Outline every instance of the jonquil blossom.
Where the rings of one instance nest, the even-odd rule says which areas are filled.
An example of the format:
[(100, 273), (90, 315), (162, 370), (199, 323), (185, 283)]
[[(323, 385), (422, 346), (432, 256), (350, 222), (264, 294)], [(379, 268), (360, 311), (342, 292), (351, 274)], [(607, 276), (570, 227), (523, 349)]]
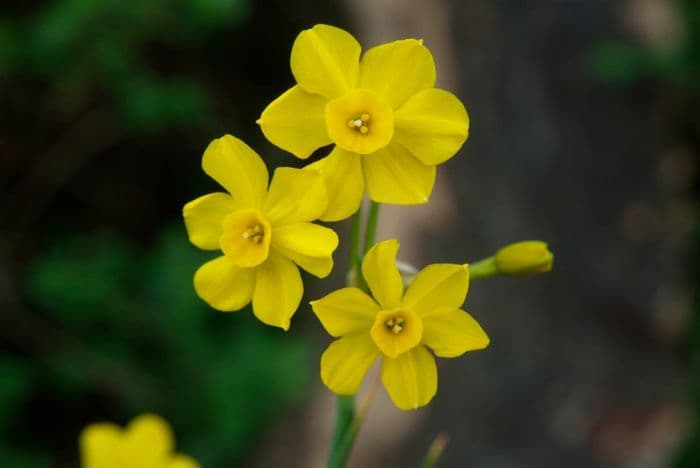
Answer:
[(362, 273), (373, 297), (356, 288), (350, 287), (339, 290), (311, 303), (313, 310), (329, 334), (339, 338), (328, 347), (321, 357), (321, 376), (324, 383), (335, 393), (349, 395), (356, 394), (367, 371), (377, 359), (381, 359), (381, 376), (383, 384), (395, 405), (402, 410), (414, 409), (427, 404), (437, 392), (437, 371), (434, 357), (456, 357), (468, 351), (486, 348), (490, 341), (481, 327), (468, 313), (461, 309), (467, 294), (469, 279), (468, 267), (464, 265), (446, 264), (432, 264), (419, 272), (404, 293), (402, 280), (396, 265), (396, 255), (400, 244), (393, 239), (378, 243), (368, 253), (362, 263)]
[(145, 414), (133, 419), (125, 429), (111, 423), (96, 423), (85, 428), (80, 436), (81, 468), (200, 468), (200, 464), (190, 457), (174, 453), (174, 438), (170, 427), (166, 421), (155, 415)]
[(258, 122), (264, 134), (272, 143), (302, 159), (309, 157), (314, 150), (329, 144), (335, 145), (330, 155), (307, 167), (320, 170), (326, 179), (329, 195), (328, 209), (321, 219), (332, 221), (346, 218), (357, 210), (366, 189), (370, 198), (378, 202), (398, 204), (419, 204), (428, 201), (434, 183), (436, 166), (451, 158), (460, 148), (468, 136), (469, 117), (460, 100), (448, 91), (435, 88), (436, 72), (432, 55), (421, 40), (406, 39), (380, 45), (370, 49), (360, 58), (361, 46), (350, 34), (341, 29), (326, 25), (317, 25), (300, 33), (293, 44), (291, 55), (291, 69), (297, 84), (273, 101), (263, 112)]
[(214, 308), (223, 311), (239, 310), (252, 301), (254, 313), (262, 322), (288, 330), (292, 316), (301, 301), (303, 286), (298, 266), (320, 278), (327, 276), (333, 268), (332, 254), (339, 244), (335, 231), (311, 222), (323, 214), (327, 206), (326, 188), (321, 175), (316, 171), (282, 168), (276, 170), (268, 189), (268, 171), (262, 159), (242, 141), (229, 134), (213, 141), (205, 151), (202, 161), (204, 171), (226, 189), (228, 193), (219, 192), (206, 195), (186, 204), (183, 213), (190, 241), (201, 249), (222, 251), (222, 255), (199, 268), (194, 277), (194, 286), (198, 295)]

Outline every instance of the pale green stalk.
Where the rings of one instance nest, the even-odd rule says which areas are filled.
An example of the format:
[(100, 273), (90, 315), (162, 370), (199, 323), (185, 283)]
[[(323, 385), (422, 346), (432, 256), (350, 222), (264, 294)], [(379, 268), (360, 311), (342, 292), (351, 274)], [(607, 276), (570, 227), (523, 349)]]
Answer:
[[(360, 414), (355, 413), (355, 397), (338, 395), (337, 400), (337, 409), (335, 426), (327, 464), (327, 468), (344, 468), (364, 418), (364, 411)], [(365, 230), (363, 253), (362, 257), (358, 256), (361, 213), (359, 209), (353, 217), (351, 230), (350, 249), (349, 278), (356, 278), (363, 289), (368, 290), (361, 272), (361, 261), (364, 256), (374, 244), (379, 212), (379, 203), (371, 202), (370, 209)]]
[[(333, 435), (329, 452), (328, 467), (334, 466), (332, 462), (346, 433), (354, 418), (354, 408), (355, 400), (354, 396), (339, 395), (337, 398), (337, 408), (335, 424)], [(359, 269), (357, 268), (359, 253), (360, 230), (361, 220), (361, 207), (353, 216), (351, 222), (351, 230), (349, 248), (348, 275), (348, 281), (352, 283), (354, 277), (359, 274)]]
[(421, 464), (421, 468), (435, 468), (444, 450), (449, 438), (448, 438), (447, 434), (442, 433), (437, 436), (432, 443), (425, 458)]
[(368, 252), (374, 244), (376, 235), (376, 231), (378, 219), (380, 204), (372, 201), (370, 204), (370, 212), (368, 217), (366, 229), (365, 233), (364, 250), (364, 255)]
[(468, 263), (470, 281), (471, 280), (486, 278), (498, 275), (499, 273), (495, 263), (495, 257), (488, 257), (488, 258), (469, 264)]

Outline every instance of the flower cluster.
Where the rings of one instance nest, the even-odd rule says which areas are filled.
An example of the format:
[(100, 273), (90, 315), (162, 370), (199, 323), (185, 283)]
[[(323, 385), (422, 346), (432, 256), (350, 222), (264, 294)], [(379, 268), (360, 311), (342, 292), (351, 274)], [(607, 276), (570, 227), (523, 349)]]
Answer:
[[(218, 253), (194, 273), (194, 291), (212, 307), (221, 311), (237, 311), (252, 303), (252, 312), (262, 323), (288, 330), (304, 293), (299, 268), (321, 279), (333, 270), (333, 254), (340, 243), (335, 232), (315, 221), (338, 221), (355, 214), (355, 234), (351, 243), (351, 285), (311, 302), (311, 308), (329, 334), (335, 338), (320, 358), (321, 381), (339, 395), (355, 395), (372, 363), (381, 361), (381, 379), (394, 404), (403, 411), (427, 405), (438, 391), (435, 356), (451, 358), (488, 346), (490, 340), (478, 322), (463, 309), (470, 280), (496, 275), (531, 275), (551, 270), (553, 257), (544, 242), (530, 241), (508, 245), (492, 256), (472, 264), (431, 264), (423, 269), (397, 268), (398, 240), (392, 239), (365, 246), (360, 268), (358, 264), (359, 211), (365, 193), (373, 202), (373, 214), (380, 203), (412, 205), (428, 202), (435, 181), (436, 167), (454, 156), (468, 137), (469, 117), (463, 104), (452, 93), (435, 87), (436, 75), (434, 59), (422, 40), (405, 39), (373, 47), (362, 54), (360, 45), (347, 31), (327, 25), (317, 25), (298, 34), (291, 51), (291, 71), (297, 83), (268, 105), (257, 121), (267, 140), (303, 160), (322, 147), (332, 145), (329, 154), (301, 169), (277, 168), (270, 181), (266, 164), (247, 144), (230, 134), (212, 141), (204, 152), (201, 168), (225, 190), (199, 197), (184, 206), (183, 215), (189, 239), (196, 247)], [(200, 465), (188, 457), (173, 454), (173, 438), (167, 423), (155, 416), (145, 415), (133, 420), (125, 430), (111, 424), (90, 425), (81, 436), (83, 468), (195, 468)], [(373, 239), (376, 219), (367, 222), (366, 239)], [(352, 440), (347, 431), (342, 440)]]
[[(196, 246), (222, 254), (202, 266), (193, 276), (196, 293), (215, 309), (225, 311), (240, 310), (252, 301), (252, 311), (262, 322), (287, 330), (302, 298), (303, 286), (298, 267), (322, 279), (330, 273), (338, 240), (334, 231), (313, 221), (339, 221), (359, 211), (365, 192), (374, 203), (417, 204), (429, 201), (438, 165), (453, 157), (468, 137), (469, 117), (461, 101), (449, 92), (435, 87), (436, 73), (433, 57), (421, 40), (405, 39), (373, 47), (362, 54), (360, 44), (346, 31), (327, 25), (317, 25), (298, 34), (291, 51), (291, 71), (297, 83), (267, 106), (257, 121), (268, 141), (304, 160), (321, 147), (332, 145), (328, 155), (302, 169), (278, 168), (268, 186), (268, 171), (256, 152), (230, 134), (211, 142), (202, 159), (203, 170), (227, 191), (206, 195), (184, 205), (184, 218), (190, 240)], [(434, 357), (453, 357), (488, 346), (489, 339), (478, 323), (462, 309), (469, 283), (469, 265), (433, 264), (416, 273), (407, 286), (396, 266), (397, 240), (390, 240), (366, 246), (358, 282), (367, 288), (351, 287), (339, 290), (310, 303), (317, 317), (332, 336), (339, 338), (330, 345), (321, 358), (321, 378), (337, 394), (356, 394), (369, 367), (380, 358), (382, 381), (397, 408), (414, 409), (427, 404), (437, 391), (437, 375)], [(551, 254), (544, 253), (538, 243), (501, 250), (497, 255), (476, 264), (475, 277), (503, 274), (533, 274), (551, 269)]]

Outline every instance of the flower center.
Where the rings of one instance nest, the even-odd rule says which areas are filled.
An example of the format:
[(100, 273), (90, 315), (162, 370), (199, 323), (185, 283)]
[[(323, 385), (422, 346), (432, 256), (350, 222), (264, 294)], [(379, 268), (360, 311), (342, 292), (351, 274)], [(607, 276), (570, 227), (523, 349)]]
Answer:
[(348, 126), (353, 129), (360, 132), (362, 134), (367, 134), (369, 131), (369, 127), (368, 123), (370, 119), (370, 115), (368, 113), (364, 113), (359, 116), (355, 118), (348, 121)]
[(242, 238), (247, 240), (255, 244), (259, 244), (264, 241), (265, 235), (264, 228), (261, 223), (257, 223), (247, 229), (241, 234)]
[(227, 216), (223, 222), (223, 233), (220, 239), (220, 246), (225, 255), (232, 259), (234, 264), (241, 267), (254, 267), (265, 261), (269, 254), (269, 248), (271, 237), (271, 228), (269, 223), (258, 210), (239, 210)]
[(394, 119), (392, 107), (378, 95), (372, 91), (361, 89), (355, 89), (342, 96), (327, 103), (325, 112), (328, 135), (337, 145), (346, 150), (361, 154), (370, 154), (386, 146), (392, 140), (394, 128)]
[(370, 331), (373, 340), (379, 349), (388, 357), (394, 358), (418, 345), (422, 340), (423, 326), (422, 319), (414, 312), (408, 309), (393, 309), (379, 312), (375, 318), (375, 322)]
[(402, 316), (397, 316), (389, 319), (385, 321), (385, 325), (388, 330), (397, 335), (403, 332), (405, 320)]

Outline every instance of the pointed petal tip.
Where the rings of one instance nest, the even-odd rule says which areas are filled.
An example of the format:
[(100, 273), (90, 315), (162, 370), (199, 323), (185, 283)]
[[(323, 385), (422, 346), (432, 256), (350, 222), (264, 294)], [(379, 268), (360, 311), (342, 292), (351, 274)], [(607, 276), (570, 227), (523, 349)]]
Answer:
[(332, 271), (333, 270), (333, 266), (332, 259), (331, 260), (330, 268), (326, 271), (322, 272), (322, 274), (318, 275), (313, 275), (320, 279), (324, 279), (328, 277)]
[(264, 321), (258, 317), (257, 317), (262, 323), (268, 326), (281, 329), (286, 332), (288, 332), (291, 324), (291, 321), (289, 320), (282, 322)]
[(258, 316), (255, 316), (259, 321), (265, 325), (273, 327), (278, 329), (282, 329), (285, 332), (289, 330), (291, 321), (290, 319), (284, 320), (277, 320), (273, 318), (269, 318), (265, 320)]

